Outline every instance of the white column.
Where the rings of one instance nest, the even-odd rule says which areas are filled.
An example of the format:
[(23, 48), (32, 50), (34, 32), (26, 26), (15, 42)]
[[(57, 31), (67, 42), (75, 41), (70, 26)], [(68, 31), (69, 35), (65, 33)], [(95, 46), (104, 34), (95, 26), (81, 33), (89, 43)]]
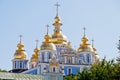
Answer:
[(74, 65), (74, 57), (72, 57), (72, 62)]

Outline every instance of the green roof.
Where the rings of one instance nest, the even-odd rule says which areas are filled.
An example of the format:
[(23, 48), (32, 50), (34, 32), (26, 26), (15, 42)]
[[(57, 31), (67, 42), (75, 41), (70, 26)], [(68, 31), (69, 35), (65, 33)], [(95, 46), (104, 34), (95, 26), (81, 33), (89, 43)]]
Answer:
[(41, 75), (33, 75), (29, 74), (17, 73), (10, 73), (4, 72), (0, 72), (0, 80), (2, 79), (9, 80), (43, 80), (43, 76)]

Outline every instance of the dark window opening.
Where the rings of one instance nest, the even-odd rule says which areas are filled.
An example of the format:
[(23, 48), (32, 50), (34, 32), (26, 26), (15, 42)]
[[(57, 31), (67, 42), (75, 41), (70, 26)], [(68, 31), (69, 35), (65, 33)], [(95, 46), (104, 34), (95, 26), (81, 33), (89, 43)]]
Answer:
[(71, 69), (68, 69), (68, 73), (71, 74)]
[(55, 66), (53, 69), (53, 72), (55, 72)]

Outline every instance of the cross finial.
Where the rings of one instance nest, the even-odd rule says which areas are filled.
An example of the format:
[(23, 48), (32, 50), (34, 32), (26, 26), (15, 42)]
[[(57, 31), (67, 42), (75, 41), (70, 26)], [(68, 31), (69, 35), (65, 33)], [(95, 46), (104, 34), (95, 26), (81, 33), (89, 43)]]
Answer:
[(51, 26), (47, 25), (46, 24), (47, 30), (47, 36), (49, 32), (49, 27)]
[(84, 32), (84, 36), (86, 36), (86, 28), (85, 27), (83, 28)]
[(38, 46), (38, 40), (36, 40), (36, 49)]
[(57, 12), (56, 16), (58, 16), (58, 8), (60, 5), (59, 3), (58, 5), (58, 1), (55, 5), (56, 7), (56, 12)]
[(92, 39), (92, 47), (94, 47), (94, 39)]
[(22, 41), (22, 35), (19, 35), (20, 40), (20, 44)]

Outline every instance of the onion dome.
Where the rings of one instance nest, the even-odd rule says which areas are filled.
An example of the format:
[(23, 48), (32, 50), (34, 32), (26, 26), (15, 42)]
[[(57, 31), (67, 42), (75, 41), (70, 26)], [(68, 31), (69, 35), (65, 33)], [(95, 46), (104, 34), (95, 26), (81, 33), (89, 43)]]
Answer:
[[(54, 44), (52, 43), (51, 38), (52, 37), (48, 34), (48, 30), (47, 33), (44, 38), (45, 40), (43, 43), (42, 41), (41, 50), (56, 50), (56, 48)], [(48, 26), (47, 25), (47, 27), (48, 27)]]
[(93, 47), (93, 48), (95, 55), (95, 59), (100, 59), (99, 54), (98, 56), (96, 48)]
[(52, 24), (55, 26), (62, 26), (62, 22), (60, 20), (59, 16), (57, 15), (54, 20), (56, 21)]
[(37, 62), (38, 60), (39, 52), (40, 50), (37, 45), (38, 45), (38, 40), (36, 40), (36, 48), (34, 49), (34, 53), (31, 58), (31, 62)]
[(93, 52), (93, 50), (92, 46), (88, 43), (88, 39), (85, 34), (85, 33), (84, 31), (84, 35), (82, 39), (80, 40), (83, 42), (79, 45), (81, 46), (79, 47), (77, 52), (79, 53), (82, 52)]
[(92, 46), (94, 53), (95, 57), (96, 58), (94, 59), (99, 61), (100, 58), (98, 54), (97, 55), (97, 50), (94, 46), (94, 40), (92, 40)]
[(25, 51), (24, 48), (24, 44), (21, 43), (21, 38), (22, 36), (20, 34), (20, 44), (19, 42), (17, 46), (18, 48), (15, 53), (14, 55), (14, 59), (26, 59), (26, 55), (27, 56)]
[(67, 44), (68, 41), (66, 36), (62, 34), (60, 27), (62, 26), (62, 23), (58, 15), (58, 8), (59, 4), (56, 4), (57, 8), (57, 13), (55, 19), (54, 18), (55, 22), (54, 21), (53, 26), (55, 26), (54, 33), (52, 36), (52, 42), (55, 44)]

